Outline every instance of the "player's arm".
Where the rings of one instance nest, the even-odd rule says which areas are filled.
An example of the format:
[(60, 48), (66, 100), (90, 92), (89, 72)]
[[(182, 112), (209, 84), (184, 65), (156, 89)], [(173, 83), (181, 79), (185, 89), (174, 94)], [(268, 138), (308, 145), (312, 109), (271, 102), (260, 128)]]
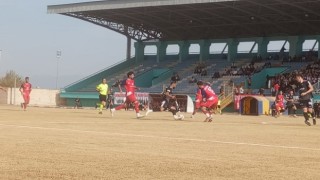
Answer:
[(288, 102), (293, 102), (293, 99), (289, 99), (289, 96), (285, 96), (286, 97), (284, 99)]
[(166, 91), (165, 95), (170, 98), (173, 99), (176, 97), (173, 95), (169, 95), (171, 94), (167, 91)]
[(121, 94), (123, 92), (120, 84), (118, 84), (118, 88)]
[(96, 91), (99, 92), (100, 92), (100, 85), (96, 86)]
[(311, 93), (315, 90), (314, 89), (310, 82), (308, 80), (308, 84), (309, 90), (303, 93), (301, 93), (302, 96), (307, 95), (305, 94)]
[(19, 89), (19, 90), (21, 93), (22, 95), (23, 93), (23, 84), (22, 84)]

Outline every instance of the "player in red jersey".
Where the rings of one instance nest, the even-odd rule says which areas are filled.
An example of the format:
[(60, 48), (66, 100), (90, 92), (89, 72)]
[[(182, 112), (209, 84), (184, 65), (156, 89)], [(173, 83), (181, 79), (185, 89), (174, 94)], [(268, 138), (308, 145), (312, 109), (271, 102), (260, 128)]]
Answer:
[(276, 97), (276, 113), (275, 117), (279, 117), (281, 112), (283, 112), (285, 108), (284, 107), (284, 98), (282, 90), (281, 92), (280, 90)]
[[(206, 116), (206, 118), (204, 122), (211, 122), (212, 120), (212, 112), (209, 110), (211, 109), (215, 109), (218, 103), (218, 98), (217, 96), (210, 86), (206, 84), (201, 81), (198, 81), (197, 84), (198, 86), (197, 97), (202, 99), (196, 99), (196, 107), (197, 105), (197, 100), (199, 104), (198, 105)], [(201, 97), (200, 95), (201, 93)]]
[(32, 86), (29, 82), (29, 77), (25, 77), (25, 81), (21, 86), (19, 90), (21, 93), (23, 97), (24, 101), (24, 103), (21, 103), (21, 107), (25, 110), (26, 110), (28, 103), (29, 105), (30, 99), (30, 94), (32, 90)]
[(136, 100), (135, 91), (138, 90), (139, 90), (139, 88), (135, 86), (134, 77), (134, 72), (131, 71), (127, 73), (127, 77), (128, 77), (126, 81), (125, 82), (125, 86), (124, 84), (126, 91), (126, 99), (124, 103), (120, 105), (115, 108), (111, 109), (111, 113), (113, 117), (115, 111), (118, 110), (125, 108), (127, 104), (133, 103), (134, 105), (134, 110), (135, 108), (137, 118), (140, 118), (145, 117), (139, 113), (139, 103), (137, 99)]

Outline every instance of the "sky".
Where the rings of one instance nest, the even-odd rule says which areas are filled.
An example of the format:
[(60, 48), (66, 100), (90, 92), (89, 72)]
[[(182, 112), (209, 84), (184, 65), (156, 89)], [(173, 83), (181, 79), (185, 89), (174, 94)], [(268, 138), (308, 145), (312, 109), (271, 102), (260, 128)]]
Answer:
[[(0, 48), (1, 52), (0, 67), (0, 77), (4, 76), (6, 72), (12, 70), (23, 77), (29, 76), (33, 87), (53, 89), (56, 89), (57, 65), (58, 63), (58, 88), (62, 88), (70, 84), (109, 66), (114, 64), (126, 58), (126, 37), (115, 32), (88, 22), (57, 14), (47, 14), (47, 5), (66, 4), (80, 2), (88, 2), (89, 0), (26, 0), (0, 0)], [(61, 51), (61, 59), (56, 58), (57, 51)]]

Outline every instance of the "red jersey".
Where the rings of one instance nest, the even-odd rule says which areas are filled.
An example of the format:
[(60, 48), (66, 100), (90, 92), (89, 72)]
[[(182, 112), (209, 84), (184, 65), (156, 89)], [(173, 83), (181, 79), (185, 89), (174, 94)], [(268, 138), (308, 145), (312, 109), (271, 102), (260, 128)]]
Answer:
[(198, 89), (196, 93), (195, 102), (198, 103), (202, 101), (202, 96), (201, 89)]
[(217, 96), (210, 86), (205, 86), (204, 88), (198, 89), (197, 95), (198, 93), (201, 94), (202, 100), (203, 101), (209, 101), (207, 100), (211, 101), (217, 98)]
[(284, 96), (279, 94), (278, 96), (277, 94), (276, 100), (277, 102), (282, 103), (284, 102)]
[(30, 94), (32, 86), (30, 83), (23, 83), (20, 88), (20, 90), (21, 88), (23, 93), (27, 93)]
[(129, 96), (135, 93), (135, 88), (136, 90), (135, 84), (133, 79), (129, 79), (129, 77), (126, 81), (125, 86), (127, 96)]

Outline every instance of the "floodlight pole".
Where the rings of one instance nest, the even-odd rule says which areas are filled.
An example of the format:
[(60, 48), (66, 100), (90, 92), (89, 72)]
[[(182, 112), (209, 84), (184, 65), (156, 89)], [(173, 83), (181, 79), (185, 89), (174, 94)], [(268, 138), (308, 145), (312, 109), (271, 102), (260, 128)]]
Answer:
[(59, 61), (61, 57), (61, 52), (59, 49), (56, 54), (57, 62), (56, 77), (56, 89), (58, 89), (58, 84), (59, 70)]

